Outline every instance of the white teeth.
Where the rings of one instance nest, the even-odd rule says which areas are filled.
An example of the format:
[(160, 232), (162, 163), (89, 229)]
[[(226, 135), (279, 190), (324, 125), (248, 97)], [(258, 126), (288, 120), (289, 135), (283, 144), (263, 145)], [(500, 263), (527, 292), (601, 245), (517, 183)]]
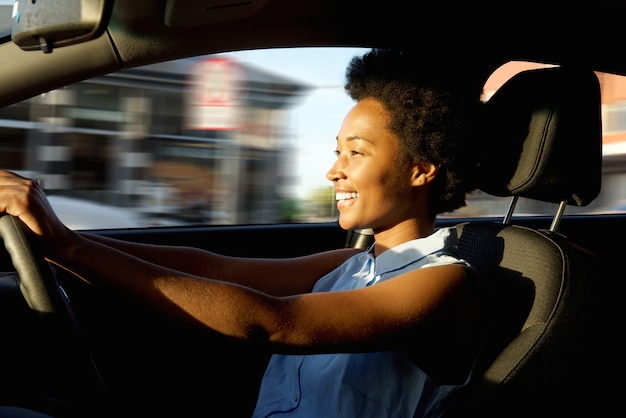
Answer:
[(336, 200), (345, 200), (349, 199), (356, 198), (359, 196), (358, 193), (354, 192), (339, 192), (337, 193), (336, 194)]

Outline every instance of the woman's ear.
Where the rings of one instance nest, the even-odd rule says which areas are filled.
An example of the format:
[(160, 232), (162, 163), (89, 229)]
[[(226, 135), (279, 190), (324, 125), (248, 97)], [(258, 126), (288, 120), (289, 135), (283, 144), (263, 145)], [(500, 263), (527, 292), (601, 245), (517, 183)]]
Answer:
[(434, 165), (430, 163), (416, 163), (413, 168), (412, 183), (413, 186), (422, 186), (429, 183), (433, 181), (439, 169)]

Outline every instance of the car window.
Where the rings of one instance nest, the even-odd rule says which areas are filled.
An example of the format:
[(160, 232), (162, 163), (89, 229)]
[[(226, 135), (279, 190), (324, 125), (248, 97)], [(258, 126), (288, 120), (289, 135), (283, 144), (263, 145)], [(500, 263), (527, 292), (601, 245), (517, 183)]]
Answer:
[[(331, 221), (337, 218), (333, 188), (324, 175), (334, 161), (334, 141), (344, 116), (353, 103), (343, 91), (343, 75), (349, 59), (365, 50), (349, 48), (292, 48), (242, 52), (190, 58), (121, 71), (54, 90), (0, 110), (0, 165), (40, 181), (60, 217), (73, 229), (125, 228), (170, 225), (213, 224), (254, 224)], [(625, 127), (624, 77), (599, 74), (603, 91), (605, 162), (603, 189), (619, 198), (610, 200), (602, 195), (586, 208), (568, 208), (567, 213), (624, 212), (626, 197), (619, 186), (620, 146)], [(468, 206), (445, 216), (459, 217), (504, 215), (509, 201), (474, 191), (469, 197)], [(511, 63), (502, 67), (485, 85), (485, 99), (517, 71), (538, 66), (531, 63)], [(526, 215), (554, 213), (555, 207), (540, 203), (519, 201), (517, 213)]]

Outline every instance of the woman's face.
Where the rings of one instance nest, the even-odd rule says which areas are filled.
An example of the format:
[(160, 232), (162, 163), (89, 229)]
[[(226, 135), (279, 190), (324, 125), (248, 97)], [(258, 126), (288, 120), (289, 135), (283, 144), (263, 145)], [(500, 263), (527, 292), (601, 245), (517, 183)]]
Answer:
[(346, 115), (337, 138), (337, 159), (327, 174), (327, 178), (334, 183), (338, 209), (340, 213), (339, 222), (343, 229), (352, 229), (373, 228), (375, 232), (385, 230), (416, 215), (415, 207), (416, 201), (412, 183), (415, 168), (399, 158), (399, 138), (388, 129), (391, 114), (375, 99), (367, 98), (357, 103)]

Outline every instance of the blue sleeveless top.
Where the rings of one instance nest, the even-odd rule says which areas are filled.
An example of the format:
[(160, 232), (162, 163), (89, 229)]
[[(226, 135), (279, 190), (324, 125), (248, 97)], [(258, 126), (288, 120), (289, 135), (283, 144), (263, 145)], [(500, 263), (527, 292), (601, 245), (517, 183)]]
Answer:
[[(326, 418), (341, 417), (372, 418), (395, 417), (399, 418), (416, 417), (435, 417), (441, 415), (445, 409), (447, 400), (469, 381), (469, 376), (463, 385), (437, 385), (400, 350), (387, 351), (359, 353), (302, 355), (273, 355), (265, 372), (253, 417), (279, 417)], [(313, 292), (335, 291), (360, 288), (393, 278), (403, 273), (421, 268), (454, 263), (468, 264), (456, 256), (457, 241), (456, 228), (442, 228), (427, 237), (410, 241), (385, 251), (377, 257), (373, 257), (372, 250), (355, 255), (318, 281), (314, 287)]]

